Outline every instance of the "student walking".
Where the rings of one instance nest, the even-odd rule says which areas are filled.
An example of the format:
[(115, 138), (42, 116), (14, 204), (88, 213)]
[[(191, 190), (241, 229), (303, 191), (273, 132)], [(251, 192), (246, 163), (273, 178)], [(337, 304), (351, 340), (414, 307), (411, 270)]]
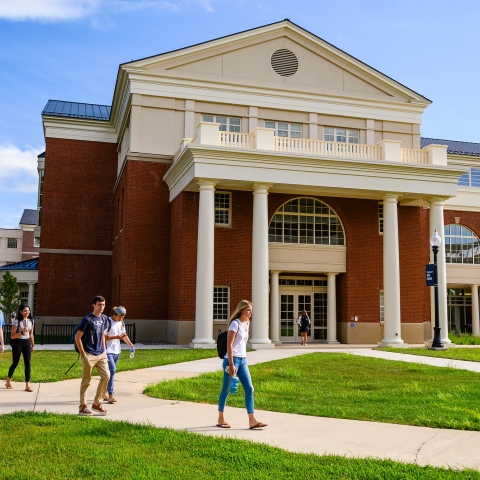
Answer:
[(300, 327), (300, 331), (302, 338), (301, 345), (307, 346), (307, 337), (310, 330), (310, 327), (311, 321), (308, 315), (306, 310), (302, 310), (297, 322)]
[(91, 381), (92, 371), (95, 366), (97, 370), (100, 378), (93, 405), (92, 410), (101, 415), (107, 415), (108, 411), (103, 408), (102, 404), (105, 394), (108, 381), (110, 377), (105, 346), (105, 330), (107, 327), (107, 316), (102, 314), (105, 307), (105, 298), (101, 296), (95, 296), (92, 302), (93, 311), (84, 317), (78, 327), (75, 337), (75, 341), (81, 356), (83, 372), (80, 389), (80, 400), (79, 415), (88, 416), (92, 416), (92, 411), (87, 408), (87, 391)]
[(110, 376), (107, 387), (107, 394), (104, 399), (111, 404), (117, 402), (114, 396), (114, 381), (116, 370), (116, 368), (121, 351), (120, 341), (123, 340), (132, 348), (134, 347), (126, 332), (124, 320), (126, 313), (126, 309), (122, 306), (114, 307), (112, 316), (108, 320), (108, 327), (105, 335), (106, 343), (106, 351)]
[(3, 328), (5, 324), (2, 311), (1, 313), (0, 311), (0, 353), (3, 353), (4, 351), (4, 339)]
[(232, 428), (224, 419), (224, 411), (232, 379), (236, 374), (245, 391), (245, 402), (248, 415), (249, 425), (250, 429), (264, 428), (268, 425), (257, 421), (254, 414), (254, 391), (247, 363), (246, 354), (246, 346), (249, 334), (249, 328), (252, 312), (252, 303), (246, 300), (242, 300), (237, 307), (230, 319), (227, 340), (227, 353), (223, 361), (223, 384), (218, 403), (218, 419), (217, 426), (221, 428)]
[(24, 360), (25, 378), (26, 385), (24, 390), (28, 392), (34, 392), (30, 386), (31, 366), (31, 356), (35, 346), (34, 333), (34, 323), (29, 306), (25, 304), (21, 304), (15, 319), (12, 321), (11, 341), (12, 349), (12, 363), (9, 369), (5, 385), (7, 389), (13, 389), (11, 379), (22, 355)]

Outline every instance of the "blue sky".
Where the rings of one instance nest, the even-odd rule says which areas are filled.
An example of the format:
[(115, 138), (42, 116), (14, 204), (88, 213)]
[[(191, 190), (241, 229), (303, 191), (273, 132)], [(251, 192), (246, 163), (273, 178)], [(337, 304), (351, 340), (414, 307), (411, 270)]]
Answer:
[(24, 208), (36, 208), (37, 196), (36, 155), (45, 148), (40, 114), (48, 99), (110, 104), (119, 63), (164, 52), (288, 18), (299, 25), (430, 99), (433, 103), (424, 114), (422, 136), (480, 142), (480, 96), (478, 92), (480, 32), (480, 3), (476, 0), (457, 0), (453, 9), (451, 0), (406, 0), (387, 2), (379, 0), (344, 0), (340, 2), (316, 0), (69, 0), (0, 0), (0, 227), (15, 227)]

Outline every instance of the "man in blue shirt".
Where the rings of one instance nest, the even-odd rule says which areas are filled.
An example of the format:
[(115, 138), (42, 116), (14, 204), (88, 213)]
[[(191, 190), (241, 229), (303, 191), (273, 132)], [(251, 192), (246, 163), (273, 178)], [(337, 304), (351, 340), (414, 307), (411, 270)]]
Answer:
[[(110, 375), (108, 367), (108, 363), (105, 344), (105, 331), (107, 327), (107, 316), (102, 314), (105, 307), (105, 298), (101, 296), (95, 296), (92, 303), (93, 311), (84, 317), (79, 326), (75, 336), (75, 341), (82, 359), (83, 372), (80, 390), (80, 400), (79, 415), (87, 416), (91, 416), (93, 411), (101, 415), (107, 415), (108, 411), (103, 408), (102, 404)], [(87, 408), (87, 391), (91, 381), (92, 371), (96, 366), (100, 379), (92, 407), (92, 411)]]
[(0, 353), (3, 353), (4, 351), (4, 342), (3, 327), (5, 323), (4, 322), (4, 317), (3, 312), (0, 312)]

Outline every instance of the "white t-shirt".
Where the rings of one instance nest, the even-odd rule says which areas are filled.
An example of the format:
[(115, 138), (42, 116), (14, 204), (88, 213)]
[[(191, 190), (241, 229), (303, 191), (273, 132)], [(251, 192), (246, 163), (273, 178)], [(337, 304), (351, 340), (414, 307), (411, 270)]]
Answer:
[[(24, 334), (17, 338), (21, 339), (26, 340), (30, 338), (30, 332), (32, 329), (32, 321), (28, 318), (25, 322), (25, 327), (27, 328), (27, 332), (28, 333)], [(24, 320), (17, 321), (19, 320), (15, 319), (12, 323), (12, 326), (17, 326), (17, 333), (19, 333), (23, 330), (24, 326)]]
[[(117, 336), (123, 334), (121, 333), (126, 333), (125, 326), (123, 320), (117, 322), (110, 318), (109, 319), (106, 325), (110, 325), (110, 329), (107, 328), (104, 333), (109, 336)], [(115, 340), (110, 340), (106, 342), (106, 353), (117, 354), (121, 354), (120, 339), (113, 339)]]
[[(233, 356), (246, 358), (246, 345), (248, 340), (249, 328), (249, 322), (244, 322), (243, 324), (240, 320), (236, 319), (231, 322), (228, 331), (232, 330), (236, 333), (233, 344)], [(228, 358), (228, 352), (225, 356), (225, 358)], [(246, 326), (246, 329), (243, 327)]]

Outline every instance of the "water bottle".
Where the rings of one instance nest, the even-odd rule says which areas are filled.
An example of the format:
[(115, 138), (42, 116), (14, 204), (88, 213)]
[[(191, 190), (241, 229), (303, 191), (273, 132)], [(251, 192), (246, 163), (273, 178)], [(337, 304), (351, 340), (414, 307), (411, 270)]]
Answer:
[(235, 376), (231, 378), (230, 393), (232, 394), (236, 394), (238, 390), (239, 378), (236, 376)]
[(135, 350), (134, 346), (133, 345), (130, 349), (130, 358), (134, 358)]

